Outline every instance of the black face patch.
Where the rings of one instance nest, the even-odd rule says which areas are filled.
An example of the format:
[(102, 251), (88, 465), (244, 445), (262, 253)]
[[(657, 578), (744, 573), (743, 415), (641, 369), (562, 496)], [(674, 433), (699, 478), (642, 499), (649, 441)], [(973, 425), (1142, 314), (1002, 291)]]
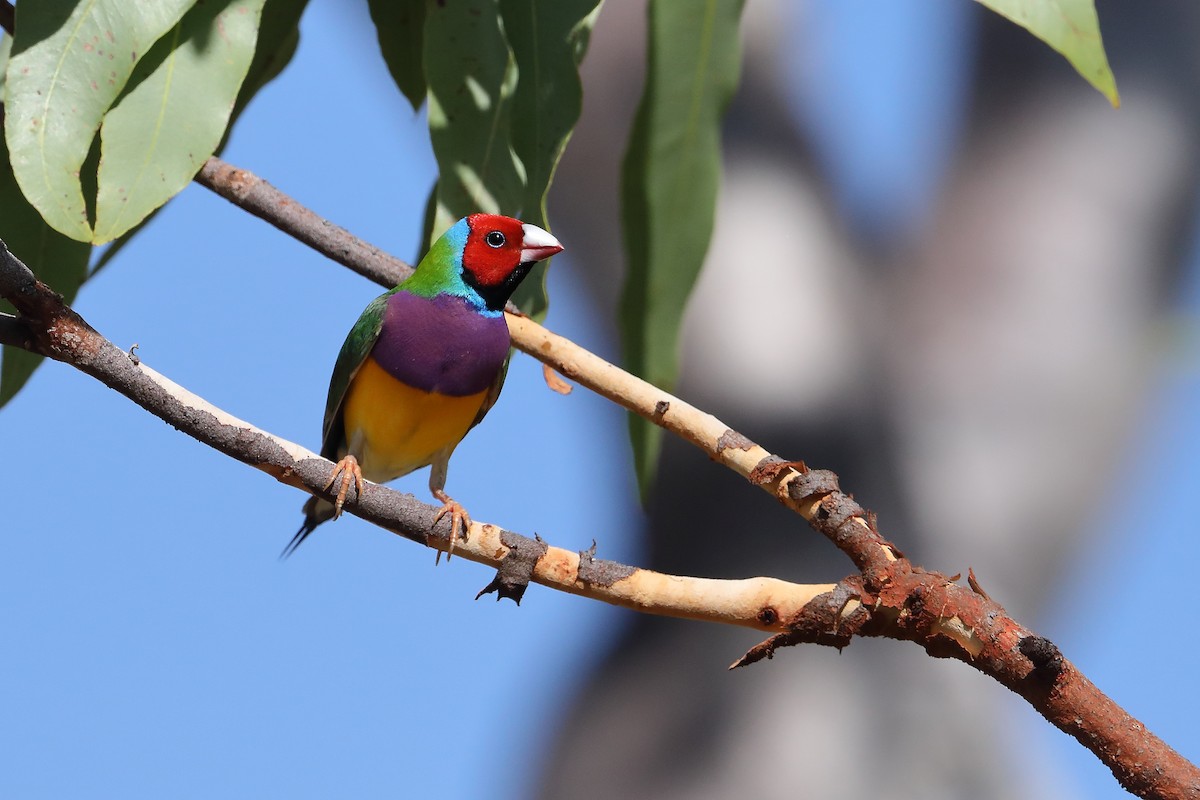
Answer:
[(484, 301), (485, 307), (492, 311), (502, 311), (515, 290), (521, 281), (528, 273), (533, 266), (535, 262), (525, 262), (520, 264), (507, 275), (500, 283), (493, 285), (483, 285), (478, 282), (475, 275), (468, 269), (464, 269), (462, 275), (464, 282), (479, 294)]

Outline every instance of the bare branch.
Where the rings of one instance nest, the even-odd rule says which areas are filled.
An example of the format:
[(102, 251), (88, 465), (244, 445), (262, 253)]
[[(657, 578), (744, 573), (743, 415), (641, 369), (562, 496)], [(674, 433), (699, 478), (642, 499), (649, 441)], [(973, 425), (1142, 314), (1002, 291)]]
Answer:
[(14, 27), (15, 11), (14, 7), (9, 0), (0, 0), (0, 27), (10, 36), (14, 35)]

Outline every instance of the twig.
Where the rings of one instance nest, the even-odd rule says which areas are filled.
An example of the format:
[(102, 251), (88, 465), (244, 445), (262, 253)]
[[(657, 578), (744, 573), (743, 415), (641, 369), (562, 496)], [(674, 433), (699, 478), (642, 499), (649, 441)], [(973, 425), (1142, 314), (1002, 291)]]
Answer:
[(13, 5), (7, 0), (0, 0), (0, 27), (10, 36), (14, 35), (15, 21), (15, 10)]

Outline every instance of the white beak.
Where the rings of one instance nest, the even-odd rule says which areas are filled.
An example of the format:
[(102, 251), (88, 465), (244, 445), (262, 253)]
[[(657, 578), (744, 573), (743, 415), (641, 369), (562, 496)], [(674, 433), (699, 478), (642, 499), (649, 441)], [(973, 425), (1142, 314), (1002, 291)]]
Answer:
[(526, 223), (522, 223), (523, 237), (522, 247), (520, 258), (520, 263), (529, 263), (539, 261), (554, 255), (564, 249), (557, 239), (548, 232), (537, 226)]

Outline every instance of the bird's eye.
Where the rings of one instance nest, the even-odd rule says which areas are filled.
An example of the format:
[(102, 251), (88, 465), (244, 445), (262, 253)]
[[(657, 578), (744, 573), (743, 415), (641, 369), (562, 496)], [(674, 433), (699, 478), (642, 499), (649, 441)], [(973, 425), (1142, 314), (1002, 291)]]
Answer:
[(493, 230), (486, 235), (485, 240), (488, 245), (493, 248), (499, 248), (504, 246), (506, 242), (506, 238), (502, 232), (495, 230)]

